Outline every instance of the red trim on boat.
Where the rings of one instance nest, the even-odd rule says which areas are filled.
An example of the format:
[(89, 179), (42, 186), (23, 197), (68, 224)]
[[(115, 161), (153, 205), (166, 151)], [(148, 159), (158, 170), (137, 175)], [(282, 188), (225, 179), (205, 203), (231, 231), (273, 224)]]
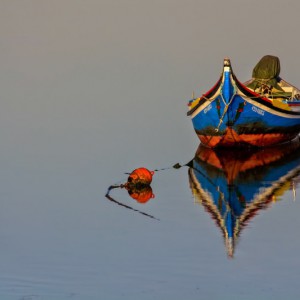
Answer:
[(221, 77), (212, 88), (201, 96), (202, 99), (203, 95), (205, 97), (209, 96), (211, 93), (215, 92), (215, 88), (216, 90), (219, 86), (222, 79), (222, 75)]
[(253, 97), (257, 98), (261, 98), (260, 99), (265, 101), (269, 103), (272, 103), (272, 100), (271, 100), (266, 97), (264, 97), (257, 93), (251, 90), (246, 86), (239, 81), (233, 73), (233, 76), (234, 80), (238, 83), (239, 89), (241, 85), (243, 88), (244, 89), (249, 93), (253, 95)]

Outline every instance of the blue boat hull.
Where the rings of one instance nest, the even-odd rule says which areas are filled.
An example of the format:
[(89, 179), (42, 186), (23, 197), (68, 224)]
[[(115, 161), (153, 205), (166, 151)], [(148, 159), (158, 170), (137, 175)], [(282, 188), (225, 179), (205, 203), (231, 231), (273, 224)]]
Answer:
[(191, 101), (191, 107), (188, 113), (192, 120), (193, 126), (201, 142), (206, 145), (213, 148), (219, 146), (248, 145), (262, 147), (277, 144), (294, 139), (300, 131), (300, 112), (292, 111), (287, 104), (265, 97), (260, 94), (255, 93), (239, 82), (233, 73), (230, 64), (224, 64), (224, 69), (221, 77), (214, 87), (200, 98)]

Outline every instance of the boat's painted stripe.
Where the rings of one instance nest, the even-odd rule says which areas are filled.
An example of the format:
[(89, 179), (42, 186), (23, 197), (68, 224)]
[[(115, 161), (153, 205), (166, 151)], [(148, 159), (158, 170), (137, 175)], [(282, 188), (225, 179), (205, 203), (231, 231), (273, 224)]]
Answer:
[(200, 107), (206, 102), (210, 103), (209, 99), (211, 98), (218, 93), (219, 93), (220, 88), (222, 81), (223, 76), (221, 76), (217, 83), (207, 92), (201, 97), (199, 102), (197, 105), (187, 112), (187, 115), (190, 116)]
[(262, 97), (258, 94), (252, 91), (238, 81), (238, 80), (233, 73), (232, 75), (233, 79), (239, 90), (246, 98), (245, 100), (250, 102), (250, 98), (253, 101), (259, 103), (256, 105), (260, 104), (260, 107), (267, 107), (263, 109), (270, 108), (269, 113), (271, 110), (280, 113), (284, 113), (285, 118), (289, 115), (292, 115), (300, 117), (300, 112), (292, 111), (287, 111), (278, 107), (273, 106), (272, 101), (266, 97)]
[(272, 105), (267, 105), (266, 103), (262, 103), (262, 101), (259, 101), (259, 97), (258, 99), (252, 99), (246, 96), (246, 98), (245, 99), (243, 93), (242, 95), (239, 95), (244, 98), (246, 102), (263, 110), (271, 114), (281, 117), (291, 119), (299, 119), (300, 121), (300, 114), (299, 112), (291, 111), (287, 111), (276, 107), (271, 104)]
[[(260, 97), (259, 94), (253, 94), (250, 90), (245, 87), (245, 89), (241, 89), (238, 85), (238, 92), (237, 96), (239, 96), (247, 102), (252, 105), (273, 115), (285, 118), (292, 119), (300, 119), (300, 112), (294, 111), (289, 111), (279, 108), (275, 106), (271, 103), (269, 103), (270, 100), (266, 98)], [(216, 97), (209, 100), (203, 99), (191, 110), (188, 114), (192, 119), (198, 115), (202, 111), (210, 104), (214, 101), (217, 96), (221, 93), (221, 86), (219, 86), (219, 89), (215, 91), (216, 92), (212, 95)], [(251, 96), (247, 93), (246, 88), (251, 94)], [(242, 85), (241, 83), (238, 84)]]
[(205, 101), (197, 108), (198, 109), (194, 111), (192, 115), (191, 113), (191, 118), (193, 119), (195, 117), (202, 111), (204, 111), (205, 114), (205, 111), (204, 110), (212, 104), (212, 102), (216, 99), (211, 100), (213, 101)]
[[(226, 103), (229, 103), (230, 99), (232, 95), (233, 88), (231, 80), (230, 72), (229, 72), (229, 67), (225, 67), (224, 68), (223, 85), (222, 91), (224, 99)], [(225, 71), (225, 68), (227, 68), (228, 70), (228, 71)]]

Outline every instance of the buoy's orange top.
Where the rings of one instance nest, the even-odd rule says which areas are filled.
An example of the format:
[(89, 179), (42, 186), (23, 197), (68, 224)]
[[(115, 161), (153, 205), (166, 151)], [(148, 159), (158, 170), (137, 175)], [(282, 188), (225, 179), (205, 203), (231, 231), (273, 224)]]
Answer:
[(146, 168), (142, 168), (144, 167), (136, 169), (129, 175), (128, 179), (128, 183), (133, 184), (137, 184), (150, 185), (150, 184), (152, 181), (152, 176), (154, 175), (154, 171), (150, 171)]

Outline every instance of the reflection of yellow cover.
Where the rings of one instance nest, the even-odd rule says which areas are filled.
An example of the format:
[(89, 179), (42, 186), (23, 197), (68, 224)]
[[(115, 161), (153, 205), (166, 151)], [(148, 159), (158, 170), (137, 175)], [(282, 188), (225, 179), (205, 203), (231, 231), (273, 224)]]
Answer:
[(288, 104), (283, 102), (282, 101), (277, 99), (273, 99), (273, 101), (272, 102), (275, 107), (280, 107), (278, 108), (284, 109), (289, 111), (291, 110)]
[(281, 184), (280, 188), (277, 189), (274, 193), (274, 197), (275, 197), (274, 201), (279, 200), (281, 200), (281, 198), (285, 192), (291, 189), (291, 183), (292, 182), (288, 181), (286, 182), (282, 184)]

